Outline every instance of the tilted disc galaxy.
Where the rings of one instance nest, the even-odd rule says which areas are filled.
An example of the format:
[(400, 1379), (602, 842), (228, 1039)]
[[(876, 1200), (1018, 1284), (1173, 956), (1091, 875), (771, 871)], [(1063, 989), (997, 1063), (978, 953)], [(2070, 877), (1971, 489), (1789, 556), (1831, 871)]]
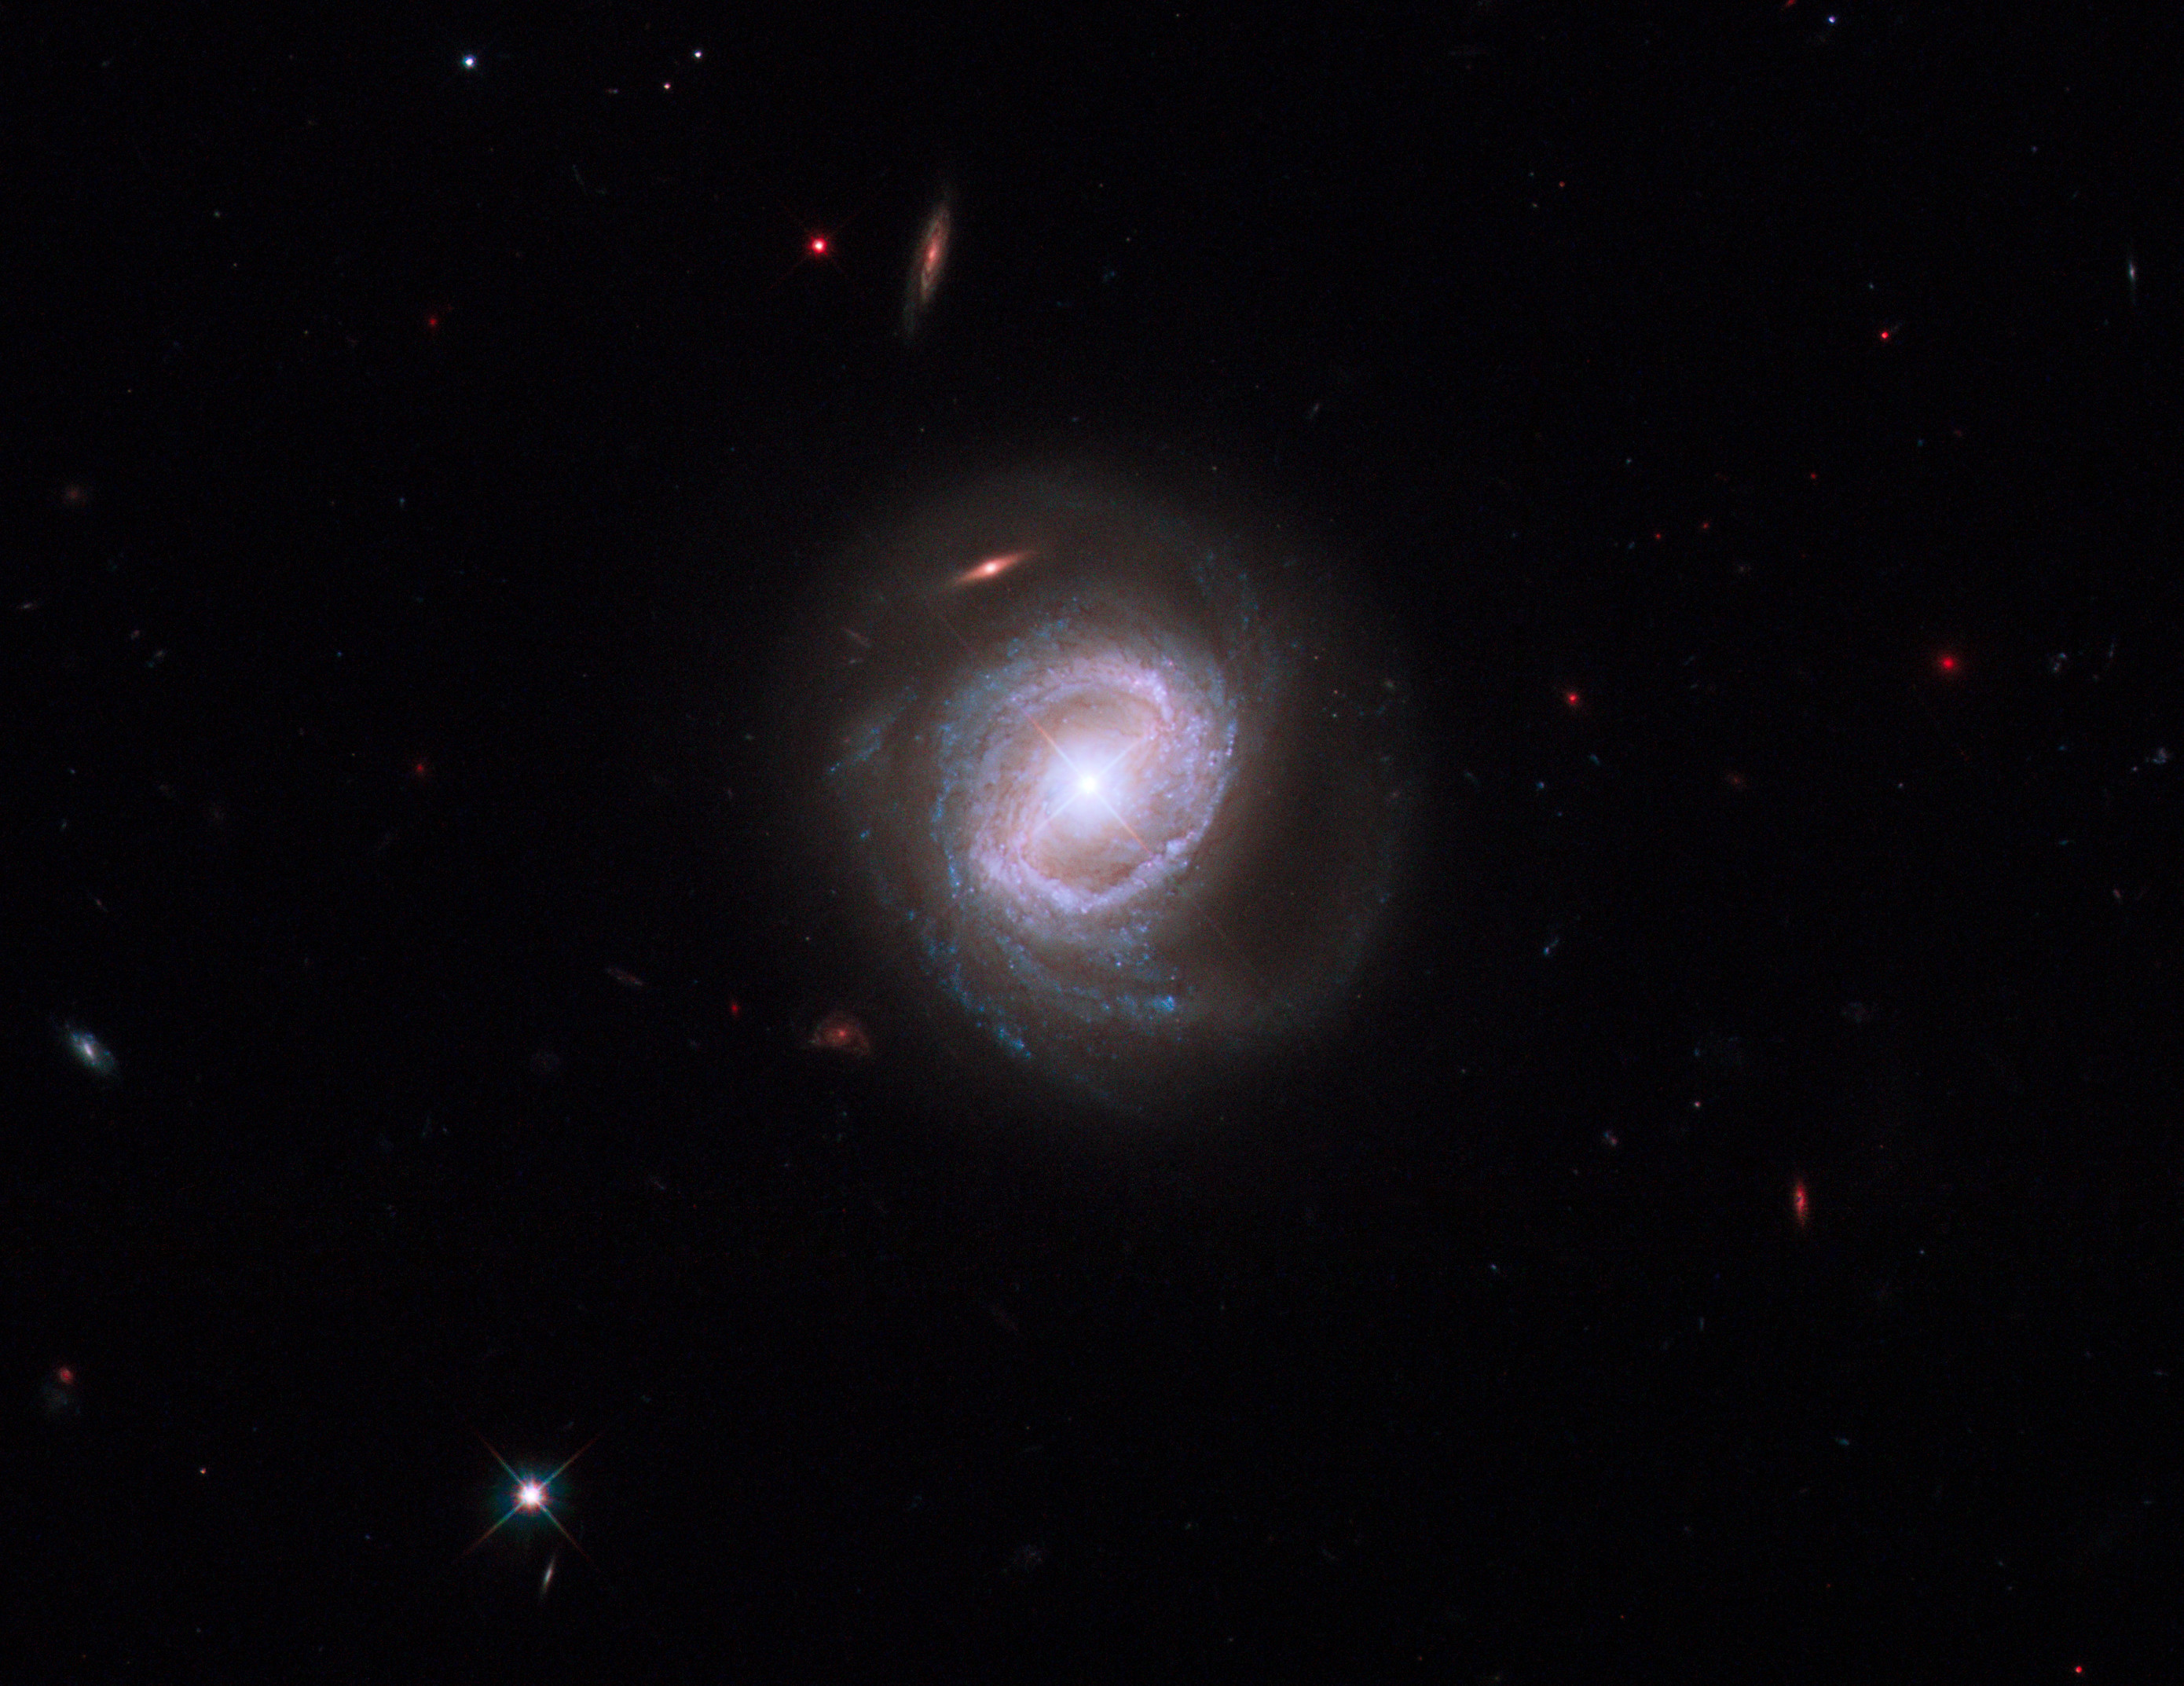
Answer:
[(1381, 917), (1402, 800), (1393, 748), (1401, 686), (1367, 660), (1323, 575), (1287, 550), (1182, 516), (1115, 486), (1066, 474), (991, 481), (928, 509), (853, 565), (846, 620), (833, 629), (838, 678), (823, 774), (832, 810), (861, 867), (879, 936), (906, 938), (923, 975), (990, 1047), (1089, 1094), (1140, 1100), (1189, 1072), (1229, 1067), (1316, 1023), (1344, 997)]

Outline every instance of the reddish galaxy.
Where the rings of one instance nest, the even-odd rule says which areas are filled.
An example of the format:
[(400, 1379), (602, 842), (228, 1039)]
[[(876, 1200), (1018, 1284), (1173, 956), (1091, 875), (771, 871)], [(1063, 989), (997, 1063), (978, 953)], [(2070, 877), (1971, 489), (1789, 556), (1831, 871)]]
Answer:
[(957, 585), (968, 585), (995, 578), (1029, 559), (1034, 554), (1028, 549), (998, 554), (984, 559), (956, 576)]
[(921, 228), (912, 254), (906, 283), (902, 321), (904, 338), (914, 338), (938, 295), (944, 274), (951, 239), (952, 214), (950, 202), (944, 197), (931, 211)]
[(874, 1050), (869, 1032), (855, 1015), (844, 1010), (829, 1012), (814, 1027), (805, 1043), (812, 1051), (833, 1054), (853, 1060), (870, 1059)]

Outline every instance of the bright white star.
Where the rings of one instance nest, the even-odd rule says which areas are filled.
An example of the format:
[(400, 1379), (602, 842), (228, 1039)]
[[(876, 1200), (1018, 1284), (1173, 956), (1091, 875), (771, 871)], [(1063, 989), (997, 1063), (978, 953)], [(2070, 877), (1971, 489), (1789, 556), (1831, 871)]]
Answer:
[(542, 1516), (580, 1555), (588, 1555), (554, 1512), (552, 1483), (597, 1442), (596, 1435), (550, 1474), (543, 1477), (521, 1476), (488, 1441), (482, 1443), (515, 1484), (508, 1511), (467, 1549), (464, 1555), (477, 1550), (520, 1515)]

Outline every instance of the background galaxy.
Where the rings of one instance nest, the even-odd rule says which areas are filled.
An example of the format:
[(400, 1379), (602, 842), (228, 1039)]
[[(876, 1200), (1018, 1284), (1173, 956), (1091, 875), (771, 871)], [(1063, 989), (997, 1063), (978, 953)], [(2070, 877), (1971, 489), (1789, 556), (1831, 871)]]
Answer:
[(2181, 835), (2175, 30), (2118, 8), (1451, 7), (1128, 16), (617, 3), (521, 11), (14, 8), (0, 14), (0, 1681), (2051, 1681), (2066, 1686), (2180, 1678)]

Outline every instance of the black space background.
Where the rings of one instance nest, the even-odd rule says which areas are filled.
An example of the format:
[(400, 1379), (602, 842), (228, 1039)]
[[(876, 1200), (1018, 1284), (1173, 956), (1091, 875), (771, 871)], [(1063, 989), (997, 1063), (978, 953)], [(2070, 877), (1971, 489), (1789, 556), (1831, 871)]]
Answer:
[[(125, 18), (0, 8), (0, 1674), (26, 1679), (1307, 1679), (2146, 1680), (2175, 1677), (2179, 1639), (2178, 815), (2176, 42), (2107, 7), (1820, 8), (1505, 5), (1401, 12), (771, 21), (644, 4), (278, 24), (248, 7)], [(775, 672), (798, 592), (888, 497), (1071, 450), (1281, 497), (1404, 635), (1420, 723), (1413, 871), (1351, 1025), (1306, 1074), (1139, 1141), (950, 1081), (914, 982), (826, 910), (840, 863), (788, 839)], [(576, 1453), (559, 1511), (589, 1560), (515, 1522), (466, 1555), (507, 1494), (481, 1437), (532, 1470)], [(956, 255), (926, 335), (895, 337), (905, 253), (943, 181), (956, 192)], [(850, 1066), (802, 1046), (831, 1008), (866, 1015), (880, 1053)], [(108, 1083), (68, 1056), (80, 1027), (120, 1061)], [(836, 230), (835, 261), (798, 264), (802, 228)]]

